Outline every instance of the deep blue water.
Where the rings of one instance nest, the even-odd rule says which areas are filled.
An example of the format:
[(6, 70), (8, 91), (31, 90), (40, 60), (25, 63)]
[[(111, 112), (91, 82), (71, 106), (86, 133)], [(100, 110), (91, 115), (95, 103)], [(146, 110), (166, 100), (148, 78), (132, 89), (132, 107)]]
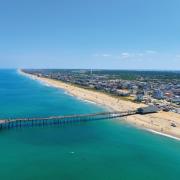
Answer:
[[(150, 133), (133, 127), (120, 120), (105, 120), (103, 121), (97, 121), (79, 124), (51, 127), (39, 127), (8, 130), (0, 131), (0, 180), (46, 180), (55, 179), (62, 180), (94, 180), (98, 179), (117, 180), (145, 180), (152, 180), (156, 179), (169, 180), (178, 180), (180, 176), (180, 142), (178, 141)], [(0, 70), (0, 117), (25, 117), (44, 116), (81, 113), (87, 113), (105, 111), (101, 107), (79, 100), (76, 98), (68, 95), (62, 90), (46, 86), (39, 82), (18, 74), (16, 70)]]

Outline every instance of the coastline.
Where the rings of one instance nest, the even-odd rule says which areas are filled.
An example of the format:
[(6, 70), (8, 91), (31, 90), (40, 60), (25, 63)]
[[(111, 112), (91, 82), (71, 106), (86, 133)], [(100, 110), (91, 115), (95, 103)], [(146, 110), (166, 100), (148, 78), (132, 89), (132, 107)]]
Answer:
[[(94, 91), (82, 88), (69, 84), (59, 81), (47, 78), (42, 77), (38, 77), (34, 75), (26, 73), (25, 73), (19, 69), (18, 68), (18, 73), (19, 73), (35, 80), (37, 80), (48, 86), (50, 86), (61, 89), (65, 90), (65, 92), (81, 100), (83, 100), (90, 103), (94, 103), (98, 105), (102, 106), (110, 110), (119, 111), (123, 111), (131, 109), (134, 110), (140, 107), (145, 106), (144, 104), (139, 104), (128, 101), (123, 100), (119, 98), (116, 98), (98, 91)], [(123, 118), (125, 121), (131, 124), (136, 126), (136, 127), (148, 130), (149, 132), (161, 135), (178, 140), (180, 140), (180, 115), (176, 113), (170, 112), (159, 112), (154, 114), (140, 115), (134, 115)], [(175, 123), (177, 127), (172, 127), (170, 123)]]
[(147, 129), (148, 131), (154, 134), (156, 134), (166, 137), (180, 141), (180, 138), (170, 135), (156, 131), (155, 130)]
[(20, 70), (22, 69), (18, 69), (17, 72), (21, 75), (25, 76), (29, 78), (37, 81), (44, 85), (44, 86), (51, 87), (63, 90), (65, 94), (68, 94), (66, 95), (71, 96), (81, 101), (97, 105), (98, 106), (100, 106), (107, 110), (112, 111), (113, 111), (113, 109), (109, 107), (104, 104), (100, 104), (94, 101), (86, 99), (71, 93), (71, 92), (63, 87), (58, 86), (55, 84), (47, 81), (44, 79), (46, 79), (50, 80), (47, 78), (41, 78), (31, 74), (26, 73), (22, 71)]

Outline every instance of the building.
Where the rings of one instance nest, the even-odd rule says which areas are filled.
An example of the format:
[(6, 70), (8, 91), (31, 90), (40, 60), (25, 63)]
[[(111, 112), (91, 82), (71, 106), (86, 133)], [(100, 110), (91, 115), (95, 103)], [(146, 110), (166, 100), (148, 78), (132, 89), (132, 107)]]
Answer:
[(151, 105), (146, 107), (140, 108), (138, 108), (137, 113), (142, 114), (155, 113), (156, 113), (160, 110), (155, 106)]
[(162, 91), (158, 89), (156, 89), (155, 91), (154, 89), (153, 96), (155, 99), (163, 99), (164, 97), (164, 95)]
[(144, 95), (142, 94), (137, 94), (136, 97), (136, 101), (139, 102), (143, 101), (144, 97)]

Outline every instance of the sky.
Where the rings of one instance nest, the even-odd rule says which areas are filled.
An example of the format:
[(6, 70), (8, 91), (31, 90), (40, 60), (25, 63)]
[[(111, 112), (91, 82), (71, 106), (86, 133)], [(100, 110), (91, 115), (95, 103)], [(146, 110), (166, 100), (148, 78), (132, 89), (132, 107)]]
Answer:
[(180, 70), (180, 0), (0, 0), (0, 68), (68, 68), (72, 69), (76, 68), (97, 69), (144, 69), (167, 70)]

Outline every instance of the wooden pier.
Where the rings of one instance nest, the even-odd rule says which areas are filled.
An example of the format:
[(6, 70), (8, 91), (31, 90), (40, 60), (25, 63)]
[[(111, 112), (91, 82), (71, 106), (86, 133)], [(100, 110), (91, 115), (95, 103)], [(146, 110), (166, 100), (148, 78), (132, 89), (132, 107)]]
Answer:
[(59, 125), (84, 122), (96, 120), (109, 119), (127, 116), (132, 115), (137, 113), (137, 111), (118, 111), (114, 112), (105, 112), (89, 114), (79, 114), (75, 115), (59, 116), (42, 117), (26, 118), (7, 119), (1, 119), (0, 122), (0, 129), (21, 128), (24, 127), (43, 126), (50, 125)]

